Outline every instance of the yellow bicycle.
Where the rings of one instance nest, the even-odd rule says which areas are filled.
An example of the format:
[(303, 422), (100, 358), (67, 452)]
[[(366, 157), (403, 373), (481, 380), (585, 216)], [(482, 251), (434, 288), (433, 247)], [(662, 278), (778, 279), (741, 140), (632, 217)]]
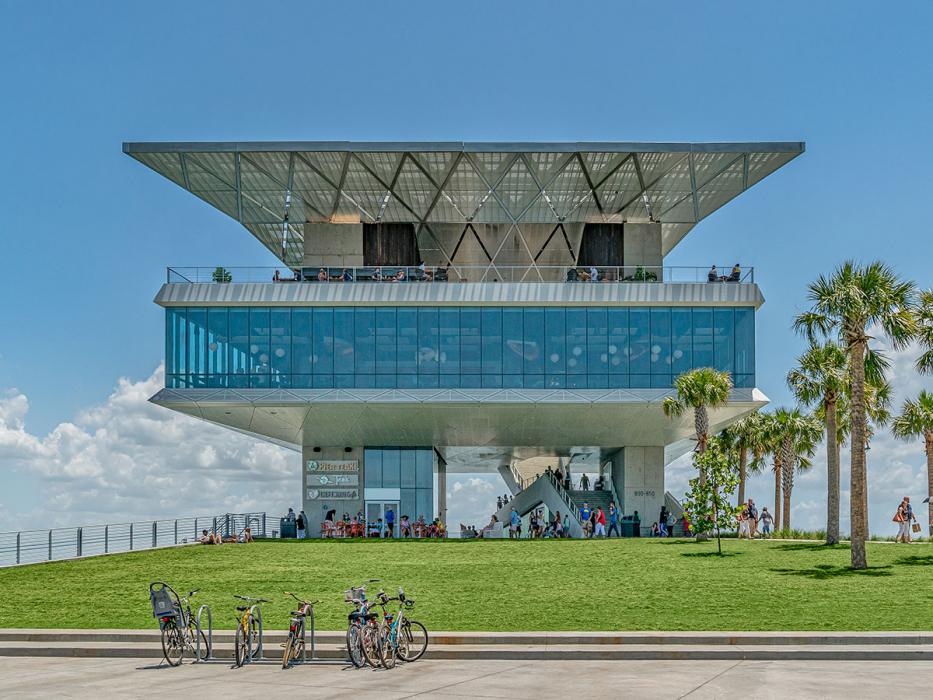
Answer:
[(264, 599), (235, 595), (234, 597), (246, 602), (246, 604), (237, 606), (236, 610), (240, 613), (240, 617), (235, 636), (235, 663), (237, 667), (243, 666), (246, 662), (254, 659), (260, 650), (260, 635), (259, 628), (261, 616), (257, 618), (256, 614), (260, 604), (270, 602)]

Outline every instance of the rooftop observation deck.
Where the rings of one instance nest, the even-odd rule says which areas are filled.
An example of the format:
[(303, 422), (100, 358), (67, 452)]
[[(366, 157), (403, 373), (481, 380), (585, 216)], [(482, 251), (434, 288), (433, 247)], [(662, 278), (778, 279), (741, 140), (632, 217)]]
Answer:
[[(298, 269), (263, 267), (169, 267), (166, 281), (154, 300), (161, 306), (396, 306), (415, 305), (444, 306), (574, 306), (587, 305), (656, 306), (761, 306), (765, 301), (754, 279), (754, 268), (742, 268), (733, 276), (731, 267), (717, 269), (716, 280), (710, 280), (710, 267), (597, 267), (597, 283), (584, 279), (584, 267), (539, 268), (495, 266), (440, 268), (371, 266), (361, 267)], [(578, 279), (569, 282), (570, 270), (574, 271)]]
[(290, 283), (332, 283), (336, 284), (371, 283), (522, 283), (654, 283), (755, 284), (754, 268), (737, 265), (706, 267), (682, 266), (541, 266), (515, 265), (399, 266), (337, 266), (297, 268), (255, 267), (168, 267), (166, 271), (167, 284)]

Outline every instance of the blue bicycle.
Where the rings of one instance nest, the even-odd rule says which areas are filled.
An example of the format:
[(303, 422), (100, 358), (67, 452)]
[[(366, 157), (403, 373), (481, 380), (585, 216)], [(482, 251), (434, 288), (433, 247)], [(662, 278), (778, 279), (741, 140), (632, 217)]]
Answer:
[[(405, 612), (413, 610), (415, 604), (414, 600), (406, 597), (404, 590), (400, 588), (397, 597), (389, 598), (381, 591), (377, 602), (383, 609), (383, 621), (379, 628), (380, 632), (378, 647), (379, 657), (382, 666), (387, 669), (394, 668), (398, 659), (407, 662), (412, 662), (422, 657), (426, 651), (428, 643), (427, 629), (421, 623), (407, 618)], [(396, 614), (387, 611), (387, 605), (396, 600), (401, 604)]]

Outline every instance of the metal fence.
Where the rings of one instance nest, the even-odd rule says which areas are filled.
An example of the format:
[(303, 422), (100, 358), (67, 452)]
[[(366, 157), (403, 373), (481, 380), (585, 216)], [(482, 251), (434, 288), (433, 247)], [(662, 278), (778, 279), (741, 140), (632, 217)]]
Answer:
[[(401, 283), (416, 282), (452, 283), (487, 282), (552, 282), (589, 281), (591, 266), (513, 265), (490, 264), (483, 265), (429, 266), (425, 268), (398, 266), (332, 266), (299, 268), (249, 267), (167, 267), (166, 282), (176, 284), (321, 282), (328, 283), (357, 282)], [(717, 267), (714, 273), (710, 267), (686, 266), (596, 266), (598, 282), (733, 283), (754, 283), (754, 268), (741, 266), (735, 271), (732, 264)]]
[(197, 542), (203, 530), (226, 537), (239, 536), (248, 525), (254, 537), (267, 537), (266, 512), (253, 513), (233, 513), (172, 519), (128, 522), (67, 528), (6, 532), (0, 533), (0, 567), (66, 559), (85, 556), (141, 550)]

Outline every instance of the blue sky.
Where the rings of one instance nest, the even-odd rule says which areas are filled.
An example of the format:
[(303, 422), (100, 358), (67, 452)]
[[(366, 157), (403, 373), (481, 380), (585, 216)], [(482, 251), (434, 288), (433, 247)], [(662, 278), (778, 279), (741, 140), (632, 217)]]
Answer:
[[(122, 140), (444, 140), (806, 141), (808, 152), (700, 224), (666, 261), (688, 266), (735, 259), (754, 266), (767, 301), (758, 316), (758, 384), (777, 404), (789, 401), (782, 377), (802, 344), (788, 329), (793, 314), (804, 306), (805, 284), (846, 257), (882, 258), (925, 286), (931, 285), (929, 208), (933, 151), (933, 64), (928, 53), (933, 4), (899, 3), (896, 12), (880, 12), (877, 3), (473, 2), (342, 3), (263, 2), (57, 3), (0, 1), (0, 75), (2, 82), (0, 195), (3, 272), (0, 276), (0, 390), (29, 397), (23, 430), (40, 437), (107, 400), (120, 376), (144, 381), (162, 359), (162, 314), (152, 301), (168, 265), (272, 265), (275, 260), (237, 223), (121, 153)], [(13, 470), (0, 454), (7, 503), (32, 504), (41, 499), (42, 477), (27, 469)]]

